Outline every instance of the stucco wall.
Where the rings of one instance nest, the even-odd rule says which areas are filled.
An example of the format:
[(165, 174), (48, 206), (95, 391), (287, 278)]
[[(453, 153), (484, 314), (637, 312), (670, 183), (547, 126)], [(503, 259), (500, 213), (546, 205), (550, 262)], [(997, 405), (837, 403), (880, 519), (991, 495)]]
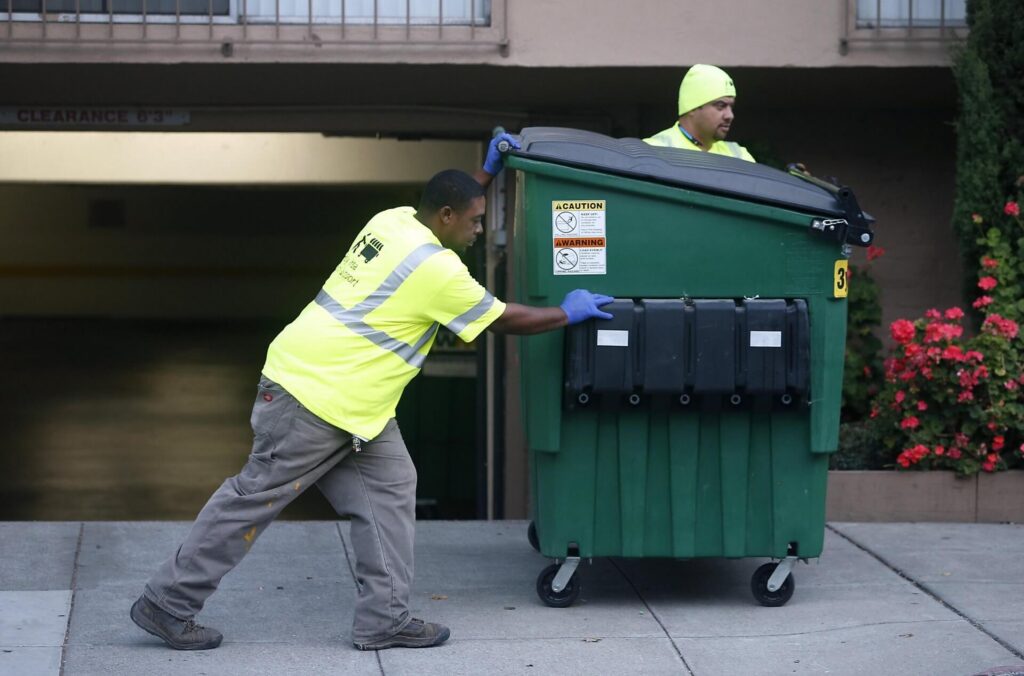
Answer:
[[(345, 35), (353, 44), (338, 46), (321, 42), (341, 35), (338, 25), (318, 24), (312, 29), (318, 38), (310, 38), (304, 25), (285, 27), (279, 35), (295, 44), (245, 45), (240, 26), (217, 26), (211, 39), (205, 25), (186, 27), (185, 35), (197, 44), (122, 45), (113, 50), (96, 43), (85, 49), (57, 45), (41, 49), (30, 42), (0, 51), (0, 61), (149, 62), (204, 61), (208, 62), (285, 61), (388, 63), (483, 63), (504, 66), (659, 66), (708, 62), (729, 66), (803, 66), (810, 67), (943, 65), (947, 60), (946, 49), (933, 43), (852, 46), (847, 55), (840, 52), (845, 3), (841, 0), (787, 0), (783, 2), (753, 2), (749, 0), (719, 0), (715, 2), (679, 2), (675, 0), (639, 0), (635, 2), (596, 2), (589, 0), (494, 0), (494, 27), (471, 31), (464, 27), (447, 27), (443, 39), (453, 43), (447, 46), (401, 44), (406, 34), (404, 26), (387, 28), (349, 27)], [(73, 22), (48, 27), (48, 35), (73, 37), (79, 29)], [(34, 37), (41, 34), (38, 24), (14, 25), (15, 37)], [(83, 26), (84, 35), (102, 42), (107, 39), (104, 25)], [(147, 35), (172, 40), (176, 33), (171, 27), (151, 26)], [(272, 27), (248, 26), (246, 36), (274, 38)], [(410, 35), (421, 40), (436, 40), (436, 27), (413, 29)], [(566, 95), (580, 94), (579, 83), (566, 83)], [(133, 37), (141, 32), (137, 25), (117, 29)], [(504, 1), (508, 1), (507, 26), (502, 30)], [(507, 49), (499, 49), (498, 43), (507, 33)], [(230, 51), (221, 47), (226, 41), (232, 44)], [(459, 45), (472, 39), (480, 44)]]

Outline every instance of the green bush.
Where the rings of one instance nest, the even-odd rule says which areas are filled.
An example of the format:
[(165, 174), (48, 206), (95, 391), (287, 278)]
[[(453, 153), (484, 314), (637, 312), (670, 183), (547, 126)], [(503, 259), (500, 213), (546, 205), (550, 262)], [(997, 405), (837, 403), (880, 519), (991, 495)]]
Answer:
[(842, 421), (851, 422), (865, 419), (870, 410), (870, 402), (880, 389), (882, 378), (882, 344), (875, 333), (881, 322), (881, 307), (879, 286), (870, 273), (871, 261), (885, 253), (881, 248), (872, 246), (868, 251), (868, 264), (851, 268), (848, 302), (848, 314), (842, 397)]
[(891, 468), (893, 463), (891, 456), (882, 444), (878, 435), (878, 427), (869, 420), (845, 423), (840, 425), (838, 450), (830, 456), (829, 468), (833, 470), (875, 470)]

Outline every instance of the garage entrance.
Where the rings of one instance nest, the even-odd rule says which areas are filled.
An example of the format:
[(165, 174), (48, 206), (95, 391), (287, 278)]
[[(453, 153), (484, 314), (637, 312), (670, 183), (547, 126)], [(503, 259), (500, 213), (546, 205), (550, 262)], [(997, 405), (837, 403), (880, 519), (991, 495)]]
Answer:
[[(479, 161), (479, 143), (448, 141), (407, 142), (323, 137), (315, 134), (0, 132), (0, 157), (5, 158), (0, 199), (0, 370), (6, 377), (0, 400), (6, 424), (0, 427), (0, 456), (9, 469), (0, 474), (0, 520), (77, 520), (190, 519), (224, 478), (238, 472), (250, 450), (249, 414), (267, 344), (315, 295), (365, 221), (379, 210), (418, 202), (420, 186), (436, 171), (450, 166), (471, 170)], [(481, 470), (486, 389), (483, 346), (465, 346), (450, 337), (439, 341), (423, 373), (407, 391), (397, 416), (419, 470), (420, 518), (473, 518), (481, 515), (488, 485)], [(308, 491), (282, 518), (333, 518), (333, 512), (317, 491)], [(485, 275), (483, 246), (466, 258), (473, 274)]]

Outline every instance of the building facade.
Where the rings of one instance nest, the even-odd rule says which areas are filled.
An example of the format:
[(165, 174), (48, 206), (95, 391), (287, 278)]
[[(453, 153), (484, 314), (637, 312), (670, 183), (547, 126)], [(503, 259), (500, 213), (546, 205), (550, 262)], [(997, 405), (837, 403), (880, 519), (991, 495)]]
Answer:
[[(341, 242), (375, 208), (414, 198), (417, 185), (440, 167), (474, 167), (492, 130), (541, 125), (585, 128), (616, 136), (646, 137), (674, 122), (677, 83), (690, 63), (714, 63), (729, 71), (738, 86), (737, 115), (731, 136), (768, 163), (802, 162), (816, 175), (834, 176), (853, 187), (862, 205), (877, 218), (877, 242), (888, 254), (871, 265), (883, 291), (884, 321), (960, 301), (959, 257), (950, 225), (953, 192), (955, 89), (950, 69), (950, 47), (965, 35), (963, 0), (795, 0), (784, 4), (731, 0), (708, 3), (644, 0), (634, 3), (534, 0), (0, 0), (0, 228), (8, 245), (0, 255), (0, 318), (203, 321), (230, 318), (287, 321), (331, 267)], [(416, 394), (417, 439), (430, 448), (465, 448), (451, 457), (438, 449), (419, 459), (421, 476), (466, 505), (453, 515), (525, 517), (528, 500), (527, 460), (518, 426), (516, 344), (489, 338), (474, 351), (453, 350), (437, 361), (430, 392)], [(513, 298), (502, 184), (492, 194), (487, 244), (471, 262), (483, 280)], [(457, 419), (427, 407), (438, 396), (456, 399), (472, 410)], [(458, 431), (445, 437), (437, 421)]]

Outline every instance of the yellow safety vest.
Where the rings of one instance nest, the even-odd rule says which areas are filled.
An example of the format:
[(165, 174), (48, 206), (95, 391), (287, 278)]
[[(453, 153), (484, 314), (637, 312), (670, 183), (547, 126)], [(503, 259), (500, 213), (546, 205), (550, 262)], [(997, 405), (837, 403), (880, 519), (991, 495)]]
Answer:
[(441, 324), (468, 343), (503, 313), (505, 306), (474, 280), (456, 253), (442, 246), (430, 229), (415, 219), (412, 207), (401, 207), (379, 213), (369, 221), (316, 298), (270, 344), (263, 374), (282, 386), (315, 415), (363, 439), (375, 438), (394, 414), (403, 389), (420, 370)]
[[(691, 142), (680, 130), (677, 123), (671, 127), (643, 140), (650, 145), (701, 151), (700, 147)], [(735, 142), (717, 141), (706, 152), (733, 157), (755, 163), (753, 156), (742, 146)]]

